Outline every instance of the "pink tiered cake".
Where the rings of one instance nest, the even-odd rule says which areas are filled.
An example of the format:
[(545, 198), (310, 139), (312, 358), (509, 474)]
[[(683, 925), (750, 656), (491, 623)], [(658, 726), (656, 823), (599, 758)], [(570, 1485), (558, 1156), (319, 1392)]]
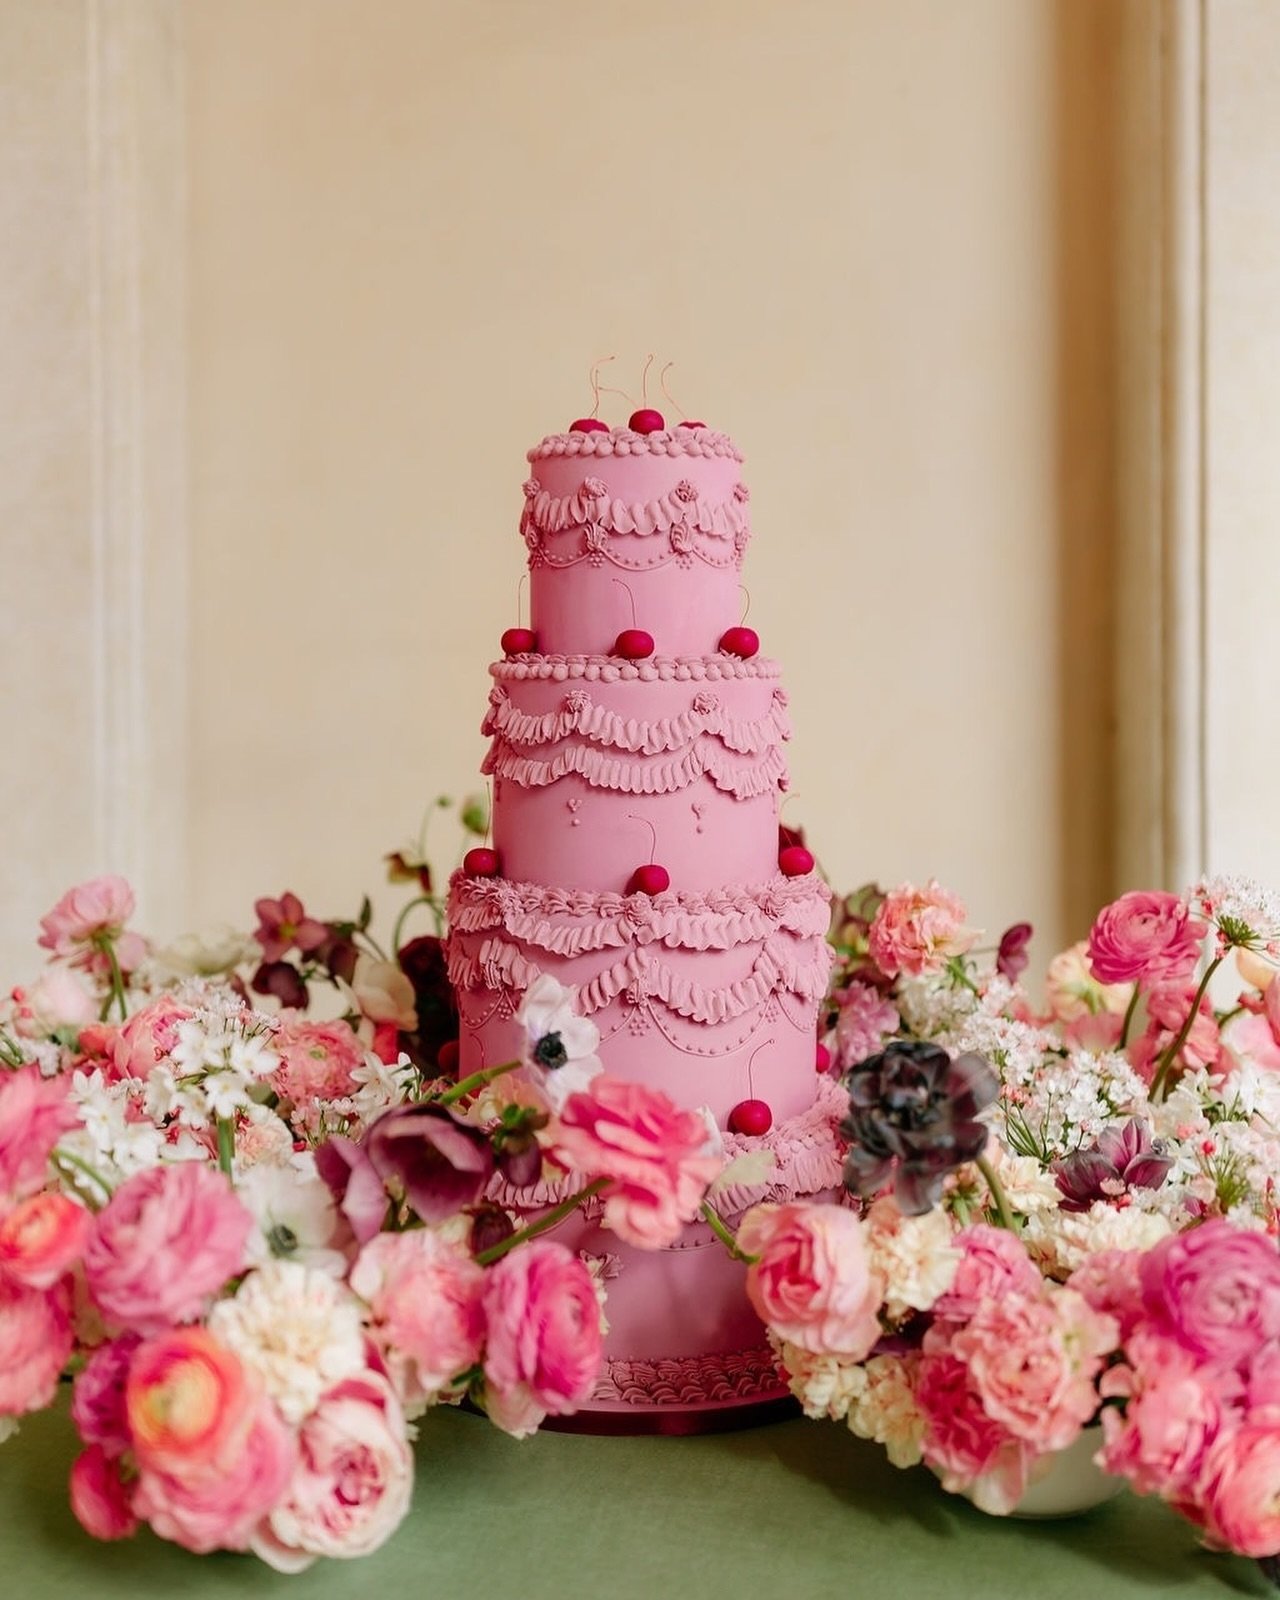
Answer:
[[(817, 1011), (829, 974), (829, 893), (802, 854), (779, 855), (779, 795), (786, 787), (787, 702), (776, 664), (755, 653), (755, 637), (740, 627), (740, 569), (750, 532), (740, 453), (726, 436), (697, 423), (646, 430), (578, 426), (531, 449), (521, 529), (529, 553), (532, 637), (507, 641), (529, 649), (494, 664), (486, 733), (499, 878), (454, 877), (449, 899), (449, 971), (460, 1004), (462, 1073), (519, 1056), (524, 1040), (514, 1016), (526, 987), (543, 971), (576, 988), (579, 1008), (599, 1026), (604, 1069), (661, 1090), (685, 1107), (710, 1107), (730, 1155), (763, 1147), (776, 1157), (767, 1182), (720, 1197), (720, 1209), (732, 1217), (754, 1201), (820, 1191), (838, 1182), (830, 1080), (815, 1073)], [(599, 1229), (589, 1210), (561, 1226), (556, 1237), (602, 1260), (608, 1283), (608, 1372), (583, 1418), (587, 1426), (627, 1432), (723, 1425), (783, 1394), (759, 1323), (744, 1297), (743, 1270), (700, 1223), (670, 1250), (646, 1256)], [(498, 1196), (524, 1211), (554, 1203), (564, 1191), (545, 1185)], [(648, 893), (635, 887), (637, 870), (657, 865), (669, 875), (669, 889)], [(662, 874), (640, 873), (651, 890)]]

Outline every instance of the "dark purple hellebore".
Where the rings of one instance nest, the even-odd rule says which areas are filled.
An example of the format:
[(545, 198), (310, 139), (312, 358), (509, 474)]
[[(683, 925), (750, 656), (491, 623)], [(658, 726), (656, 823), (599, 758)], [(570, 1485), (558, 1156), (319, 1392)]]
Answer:
[(358, 1243), (364, 1244), (379, 1233), (387, 1212), (388, 1196), (384, 1185), (364, 1149), (349, 1138), (335, 1134), (314, 1151), (317, 1172), (332, 1193), (339, 1210), (350, 1226)]
[(1028, 947), (1033, 935), (1033, 928), (1030, 923), (1022, 922), (1013, 925), (1004, 932), (999, 943), (996, 961), (997, 971), (1011, 982), (1015, 981), (1029, 964)]
[(296, 967), (288, 961), (282, 960), (261, 963), (251, 979), (251, 986), (255, 993), (274, 997), (287, 1009), (306, 1010), (309, 1000), (308, 989)]
[(398, 1179), (407, 1200), (418, 1217), (428, 1223), (440, 1222), (479, 1200), (494, 1171), (494, 1158), (489, 1138), (479, 1130), (455, 1119), (446, 1107), (421, 1104), (395, 1108), (378, 1117), (365, 1132), (364, 1149), (381, 1180)]
[(1173, 1163), (1160, 1142), (1153, 1139), (1145, 1122), (1134, 1116), (1122, 1128), (1106, 1128), (1093, 1145), (1051, 1163), (1051, 1169), (1063, 1198), (1062, 1209), (1071, 1212), (1086, 1212), (1095, 1200), (1112, 1199), (1132, 1188), (1156, 1189), (1161, 1186)]

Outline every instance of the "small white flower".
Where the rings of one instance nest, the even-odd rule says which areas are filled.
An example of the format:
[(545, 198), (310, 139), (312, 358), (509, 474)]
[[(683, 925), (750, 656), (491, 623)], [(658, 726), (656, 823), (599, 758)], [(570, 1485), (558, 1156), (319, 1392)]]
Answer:
[(200, 932), (183, 935), (154, 954), (153, 963), (159, 974), (177, 977), (214, 977), (227, 973), (258, 954), (258, 946), (248, 935), (225, 924)]
[(516, 1018), (526, 1028), (527, 1046), (524, 1059), (527, 1072), (554, 1112), (560, 1112), (571, 1094), (587, 1089), (591, 1081), (604, 1069), (596, 1053), (600, 1034), (594, 1023), (578, 1014), (574, 1007), (577, 991), (565, 987), (549, 974), (541, 974), (527, 991)]
[(769, 1338), (786, 1373), (791, 1392), (799, 1401), (807, 1416), (816, 1419), (827, 1418), (837, 1421), (845, 1416), (867, 1387), (866, 1369), (862, 1364), (845, 1361), (833, 1356), (813, 1354), (770, 1333)]

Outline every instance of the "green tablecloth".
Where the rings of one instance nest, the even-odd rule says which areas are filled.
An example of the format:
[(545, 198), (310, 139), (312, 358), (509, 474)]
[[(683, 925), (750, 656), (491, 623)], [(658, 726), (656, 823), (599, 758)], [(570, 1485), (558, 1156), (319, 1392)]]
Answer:
[(64, 1407), (25, 1422), (21, 1434), (0, 1447), (0, 1600), (113, 1600), (118, 1597), (311, 1597), (383, 1595), (406, 1600), (587, 1600), (748, 1600), (768, 1596), (783, 1600), (1118, 1600), (1123, 1597), (1274, 1595), (1251, 1562), (1201, 1552), (1191, 1530), (1157, 1504), (1127, 1495), (1076, 1519), (1035, 1524), (989, 1518), (942, 1492), (920, 1468), (904, 1474), (838, 1425), (793, 1421), (734, 1434), (685, 1439), (611, 1439), (547, 1433), (517, 1444), (476, 1417), (445, 1410), (424, 1420), (414, 1510), (388, 1547), (361, 1563), (325, 1563), (289, 1579), (244, 1556), (195, 1558), (146, 1534), (120, 1545), (95, 1545), (73, 1523), (64, 1488), (73, 1439)]

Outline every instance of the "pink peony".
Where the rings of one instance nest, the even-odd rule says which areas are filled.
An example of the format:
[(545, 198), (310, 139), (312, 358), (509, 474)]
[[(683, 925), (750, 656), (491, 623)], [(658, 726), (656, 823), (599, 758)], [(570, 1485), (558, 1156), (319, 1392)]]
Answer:
[(1143, 1256), (1140, 1270), (1143, 1295), (1153, 1325), (1199, 1359), (1218, 1367), (1230, 1367), (1247, 1360), (1257, 1348), (1280, 1335), (1280, 1254), (1273, 1239), (1237, 1227), (1222, 1219), (1213, 1219), (1192, 1230), (1163, 1239)]
[(223, 1174), (199, 1163), (185, 1162), (146, 1170), (126, 1180), (98, 1216), (85, 1253), (85, 1270), (89, 1291), (106, 1316), (121, 1326), (148, 1334), (200, 1317), (211, 1297), (245, 1266), (247, 1243), (255, 1223)]
[(1174, 1502), (1191, 1500), (1203, 1470), (1206, 1453), (1225, 1422), (1227, 1394), (1187, 1351), (1173, 1341), (1140, 1329), (1131, 1336), (1123, 1364), (1108, 1371), (1101, 1386), (1106, 1397), (1125, 1399), (1123, 1412), (1108, 1405), (1101, 1413), (1105, 1439), (1103, 1464), (1106, 1470), (1129, 1480), (1140, 1494), (1156, 1494)]
[(917, 1371), (915, 1402), (924, 1419), (922, 1457), (950, 1492), (971, 1492), (976, 1505), (993, 1514), (1008, 1514), (1025, 1493), (1033, 1451), (989, 1415), (970, 1380), (968, 1367), (941, 1344), (931, 1351), (928, 1344)]
[(44, 1192), (24, 1200), (0, 1219), (0, 1275), (38, 1289), (50, 1289), (82, 1257), (92, 1221), (85, 1208), (57, 1192)]
[(1088, 938), (1088, 958), (1093, 975), (1100, 983), (1108, 985), (1140, 981), (1145, 984), (1184, 977), (1196, 968), (1207, 926), (1193, 917), (1185, 903), (1175, 895), (1158, 891), (1132, 891), (1100, 910)]
[(100, 1445), (93, 1444), (73, 1462), (70, 1477), (70, 1501), (73, 1513), (90, 1537), (105, 1541), (117, 1540), (131, 1536), (140, 1525), (132, 1510), (132, 1491), (123, 1481), (118, 1459), (107, 1454)]
[(721, 1158), (707, 1153), (707, 1127), (698, 1113), (679, 1109), (664, 1095), (640, 1085), (599, 1074), (587, 1091), (570, 1095), (548, 1141), (553, 1161), (590, 1180), (608, 1178), (609, 1185), (604, 1192), (604, 1225), (638, 1248), (657, 1249), (673, 1244), (684, 1226), (696, 1217), (707, 1188), (722, 1167)]
[(932, 879), (923, 890), (907, 883), (890, 892), (878, 908), (869, 932), (869, 954), (881, 971), (890, 979), (904, 973), (914, 976), (941, 969), (948, 959), (972, 948), (978, 933), (965, 925), (966, 910), (963, 902)]
[(130, 1077), (146, 1081), (159, 1062), (169, 1055), (177, 1044), (180, 1025), (195, 1015), (190, 1008), (179, 1005), (171, 996), (162, 995), (136, 1013), (118, 1030), (108, 1044), (108, 1053), (116, 1078)]
[(69, 1099), (69, 1078), (44, 1078), (35, 1064), (0, 1073), (0, 1201), (25, 1197), (44, 1187), (49, 1157), (60, 1136), (78, 1125), (78, 1113)]
[(47, 1037), (59, 1028), (76, 1029), (96, 1022), (99, 1009), (88, 989), (74, 973), (64, 968), (50, 967), (32, 986), (14, 991), (14, 1029), (21, 1036), (32, 1038)]
[(256, 1530), (251, 1543), (255, 1553), (277, 1570), (298, 1573), (317, 1557), (350, 1558), (371, 1554), (393, 1534), (410, 1507), (413, 1482), (413, 1460), (400, 1407), (385, 1381), (372, 1372), (348, 1379), (329, 1391), (301, 1428), (296, 1466), (282, 1498)]
[(429, 1228), (378, 1236), (363, 1247), (349, 1276), (350, 1287), (368, 1303), (374, 1317), (376, 1337), (395, 1375), (399, 1357), (412, 1365), (413, 1382), (403, 1385), (402, 1398), (413, 1405), (434, 1395), (479, 1359), (484, 1340), (483, 1295), (486, 1275), (464, 1246)]
[(1246, 1374), (1245, 1408), (1247, 1419), (1252, 1422), (1266, 1421), (1274, 1425), (1280, 1424), (1280, 1340), (1272, 1340), (1255, 1353), (1248, 1366)]
[(71, 1354), (74, 1342), (69, 1287), (65, 1282), (46, 1292), (0, 1277), (0, 1416), (17, 1415), (44, 1408), (52, 1402), (61, 1372)]
[(591, 1394), (600, 1369), (603, 1351), (599, 1304), (592, 1275), (578, 1256), (554, 1241), (536, 1240), (515, 1248), (488, 1271), (483, 1300), (489, 1337), (484, 1359), (486, 1407), (497, 1425), (518, 1436), (534, 1431), (544, 1414), (569, 1414)]
[(138, 1334), (129, 1333), (98, 1347), (75, 1379), (71, 1405), (72, 1419), (81, 1437), (87, 1444), (101, 1446), (109, 1456), (121, 1455), (130, 1445), (130, 1433), (126, 1413), (125, 1391), (129, 1370), (134, 1354), (142, 1342)]
[(758, 1257), (747, 1269), (747, 1292), (753, 1308), (773, 1333), (798, 1347), (819, 1355), (834, 1355), (860, 1362), (877, 1342), (881, 1331), (877, 1315), (884, 1293), (884, 1283), (871, 1269), (864, 1226), (852, 1212), (835, 1204), (793, 1202), (785, 1205), (756, 1205), (741, 1219), (737, 1244), (744, 1253)]
[(873, 986), (854, 981), (834, 996), (839, 1006), (836, 1024), (837, 1064), (840, 1071), (848, 1071), (881, 1049), (884, 1039), (896, 1031), (900, 1022), (899, 1013)]
[(1119, 1332), (1113, 1319), (1095, 1310), (1074, 1290), (1032, 1295), (1011, 1293), (983, 1302), (971, 1321), (951, 1338), (951, 1352), (968, 1365), (971, 1382), (989, 1416), (1038, 1452), (1061, 1450), (1071, 1443), (1099, 1407), (1095, 1381), (1105, 1358), (1117, 1347)]
[(340, 1020), (320, 1022), (293, 1019), (285, 1022), (272, 1037), (272, 1048), (281, 1057), (281, 1065), (273, 1075), (272, 1082), (277, 1092), (297, 1107), (305, 1107), (318, 1100), (332, 1100), (350, 1095), (356, 1087), (355, 1071), (364, 1064), (364, 1048), (348, 1024)]
[(99, 938), (117, 939), (135, 908), (135, 897), (127, 881), (118, 875), (106, 875), (89, 880), (68, 890), (40, 923), (39, 945), (59, 955), (74, 954), (78, 948)]
[(964, 1253), (948, 1291), (935, 1302), (932, 1308), (935, 1317), (943, 1320), (966, 1321), (975, 1315), (983, 1304), (1007, 1294), (1035, 1295), (1040, 1289), (1041, 1277), (1020, 1240), (1007, 1229), (977, 1224), (961, 1230), (955, 1237), (955, 1243), (963, 1248)]
[(1280, 1428), (1273, 1423), (1246, 1423), (1237, 1430), (1220, 1435), (1211, 1449), (1204, 1466), (1203, 1481), (1209, 1487), (1204, 1504), (1207, 1532), (1235, 1551), (1256, 1558), (1280, 1554)]

